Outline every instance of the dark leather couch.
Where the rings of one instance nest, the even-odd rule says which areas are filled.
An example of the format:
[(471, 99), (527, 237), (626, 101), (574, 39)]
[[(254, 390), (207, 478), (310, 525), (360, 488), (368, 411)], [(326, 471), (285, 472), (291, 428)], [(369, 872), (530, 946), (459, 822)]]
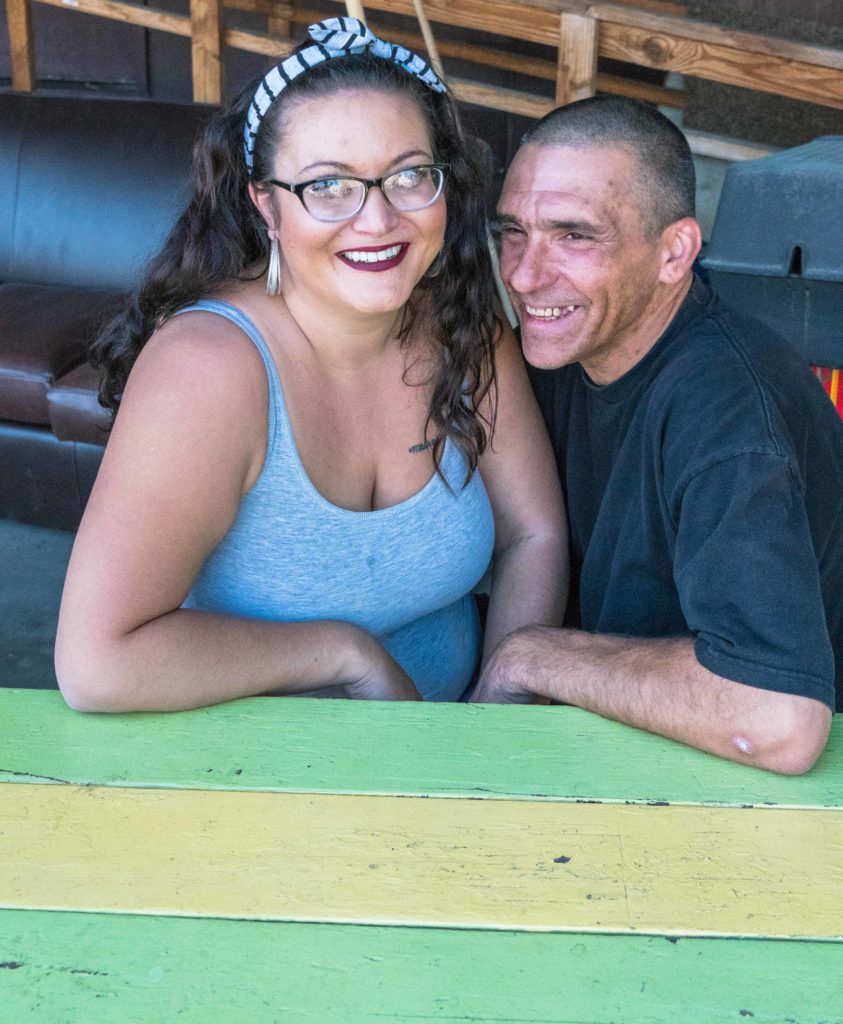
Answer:
[(64, 98), (0, 93), (0, 517), (67, 529), (77, 527), (107, 440), (109, 417), (96, 401), (97, 375), (87, 364), (87, 349), (100, 326), (123, 306), (146, 260), (160, 245), (185, 200), (191, 148), (199, 128), (209, 116), (209, 108), (144, 101), (77, 97)]

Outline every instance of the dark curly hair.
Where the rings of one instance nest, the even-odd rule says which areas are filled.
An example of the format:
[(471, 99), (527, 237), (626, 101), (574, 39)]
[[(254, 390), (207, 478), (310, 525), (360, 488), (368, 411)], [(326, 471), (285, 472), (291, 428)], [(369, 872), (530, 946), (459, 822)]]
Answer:
[[(494, 348), (502, 326), (495, 309), (494, 280), (486, 233), (485, 192), (477, 158), (463, 135), (454, 103), (447, 94), (438, 94), (390, 62), (368, 54), (350, 54), (320, 63), (295, 79), (276, 99), (263, 121), (255, 144), (253, 178), (256, 183), (271, 173), (271, 160), (284, 138), (285, 114), (296, 100), (363, 88), (409, 95), (418, 106), (429, 129), (435, 161), (451, 165), (445, 191), (447, 222), (438, 275), (423, 280), (420, 299), (411, 299), (404, 312), (399, 336), (406, 345), (421, 308), (434, 311), (433, 331), (439, 350), (428, 414), (434, 464), (438, 473), (446, 439), (450, 438), (465, 456), (470, 477), (494, 430)], [(250, 179), (243, 160), (243, 135), (246, 113), (258, 84), (258, 79), (211, 119), (193, 150), (193, 194), (158, 255), (152, 259), (128, 310), (109, 323), (93, 345), (92, 359), (103, 371), (99, 402), (116, 414), (132, 364), (153, 332), (178, 310), (231, 280), (244, 277), (255, 265), (265, 266), (270, 252), (267, 226), (246, 192)], [(488, 394), (492, 413), (483, 417), (479, 405)]]

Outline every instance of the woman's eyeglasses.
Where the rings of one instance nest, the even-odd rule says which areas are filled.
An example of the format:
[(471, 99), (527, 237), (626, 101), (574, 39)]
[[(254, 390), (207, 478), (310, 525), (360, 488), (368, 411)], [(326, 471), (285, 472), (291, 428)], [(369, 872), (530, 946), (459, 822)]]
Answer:
[(390, 205), (402, 212), (418, 211), (432, 205), (441, 195), (449, 168), (449, 164), (425, 164), (402, 169), (377, 179), (369, 179), (341, 176), (326, 177), (296, 184), (291, 184), (270, 178), (264, 179), (264, 183), (275, 185), (296, 195), (310, 215), (319, 221), (334, 222), (352, 218), (362, 210), (371, 187), (379, 187)]

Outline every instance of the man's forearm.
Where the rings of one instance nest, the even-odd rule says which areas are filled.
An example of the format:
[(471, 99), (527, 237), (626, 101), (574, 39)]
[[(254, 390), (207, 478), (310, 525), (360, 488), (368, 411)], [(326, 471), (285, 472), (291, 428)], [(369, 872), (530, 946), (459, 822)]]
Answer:
[(473, 698), (479, 702), (527, 701), (535, 694), (566, 703), (688, 744), (726, 758), (782, 772), (797, 773), (808, 770), (824, 747), (832, 715), (826, 706), (810, 698), (769, 691), (728, 680), (710, 672), (697, 661), (691, 638), (643, 639), (593, 634), (570, 630), (530, 628), (508, 636), (489, 661)]

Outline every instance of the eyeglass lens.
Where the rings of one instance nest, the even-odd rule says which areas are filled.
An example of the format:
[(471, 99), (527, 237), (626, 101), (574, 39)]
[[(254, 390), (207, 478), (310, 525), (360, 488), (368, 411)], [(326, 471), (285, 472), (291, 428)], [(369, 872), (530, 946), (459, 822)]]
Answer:
[[(367, 190), (366, 184), (358, 179), (337, 177), (322, 179), (309, 185), (302, 193), (303, 202), (309, 213), (322, 220), (341, 220), (355, 215), (364, 206)], [(444, 184), (444, 174), (440, 168), (426, 165), (403, 169), (382, 179), (382, 188), (384, 195), (395, 208), (403, 212), (417, 211), (431, 205), (438, 197)]]

